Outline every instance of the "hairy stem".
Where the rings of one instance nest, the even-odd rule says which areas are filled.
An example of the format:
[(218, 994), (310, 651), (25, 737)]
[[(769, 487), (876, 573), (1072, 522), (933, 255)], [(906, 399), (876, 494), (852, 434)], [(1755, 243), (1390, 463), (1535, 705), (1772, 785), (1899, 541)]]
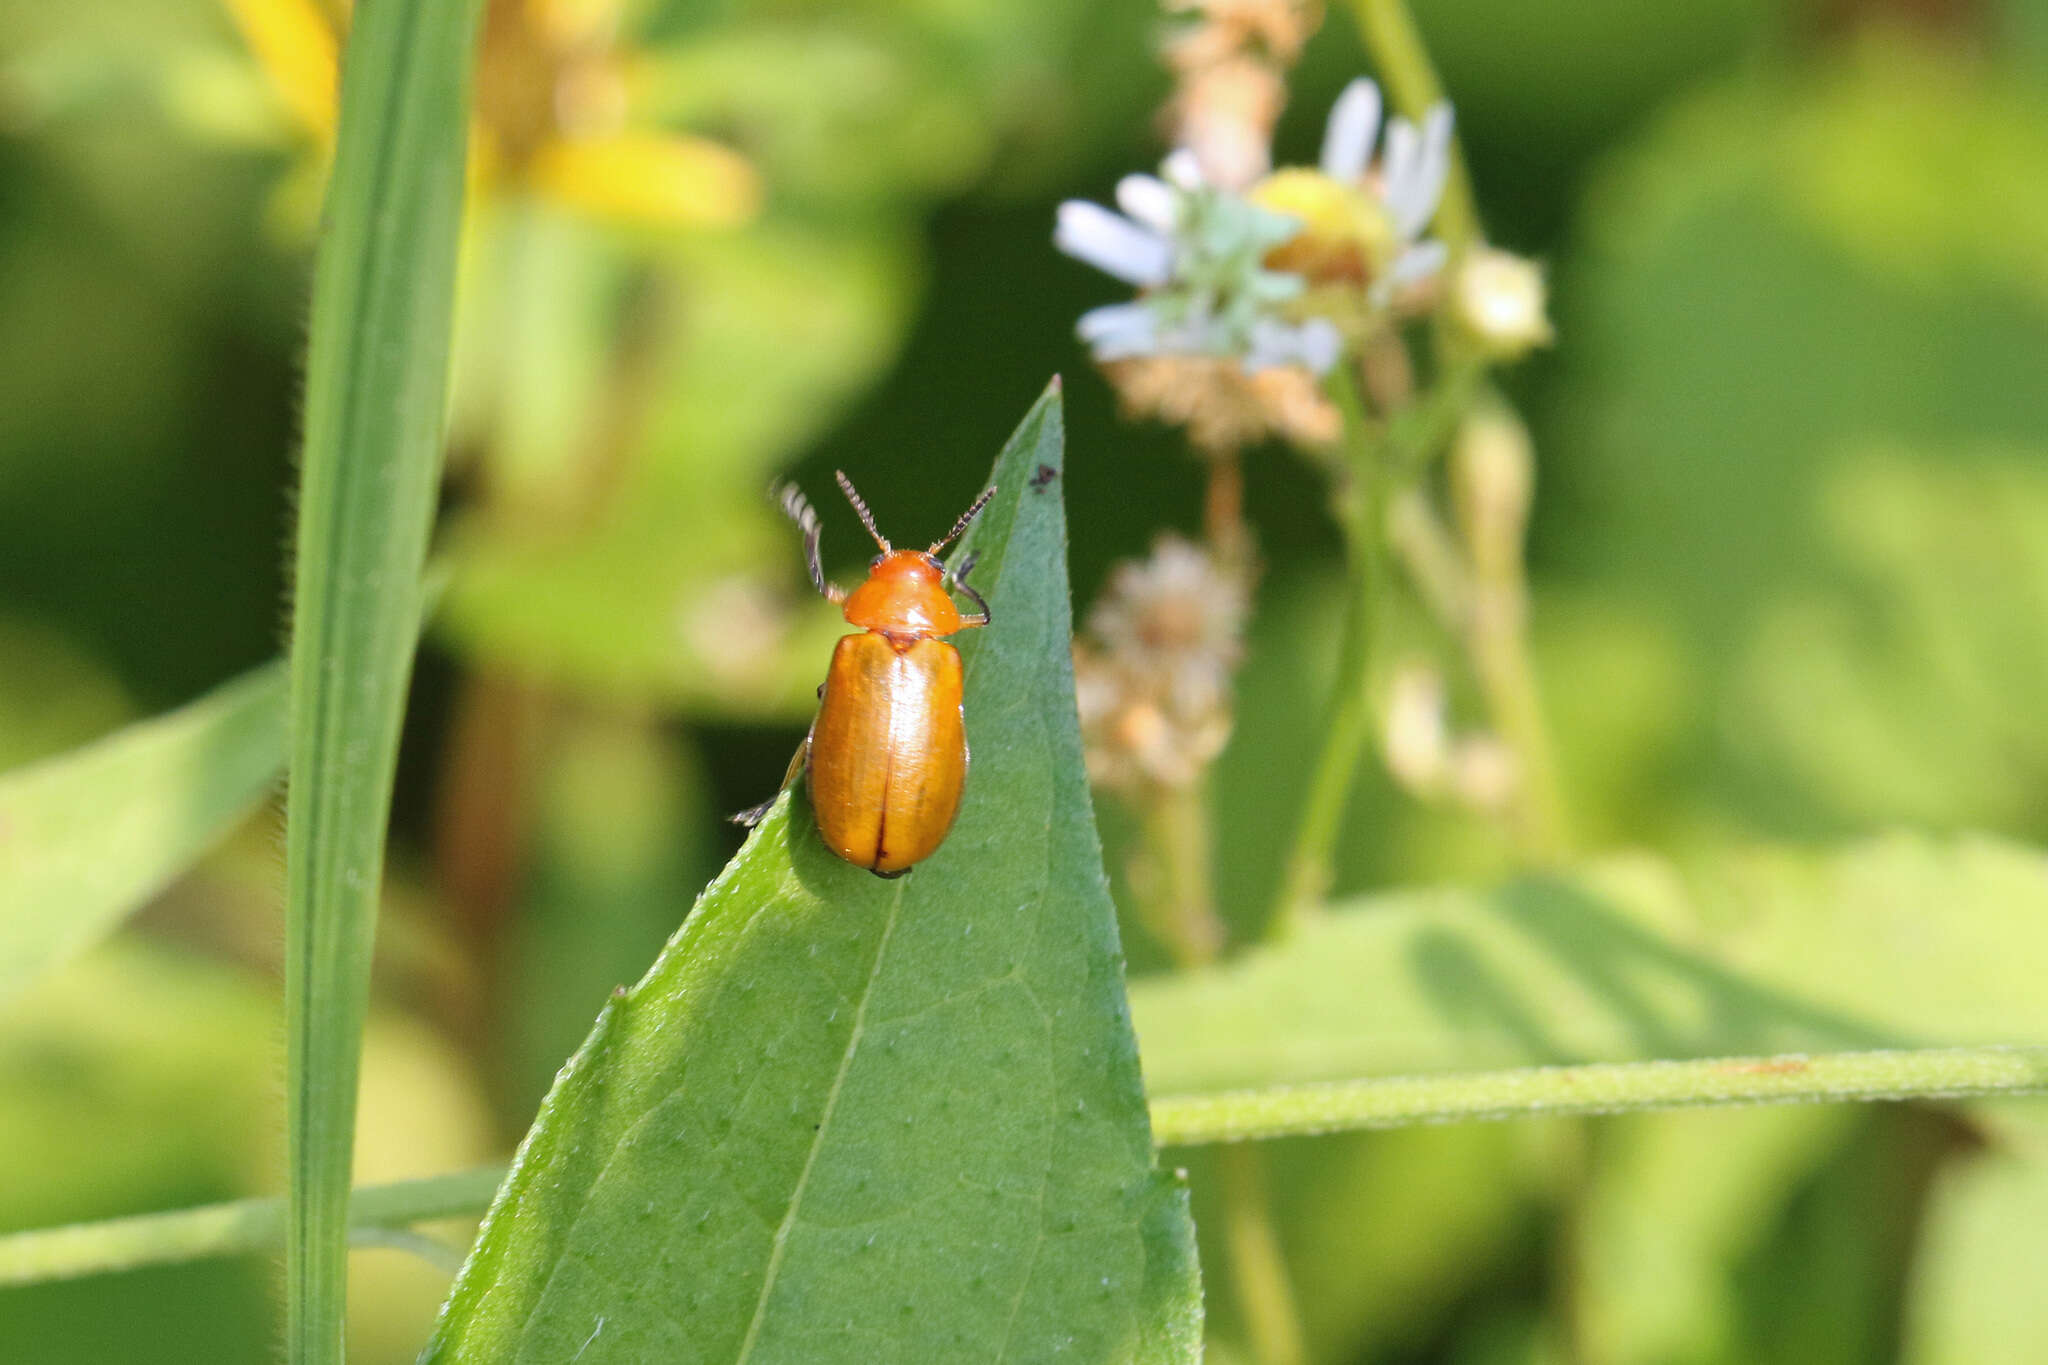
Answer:
[(1459, 1121), (1769, 1103), (1895, 1100), (2029, 1094), (2048, 1090), (2048, 1046), (1959, 1048), (1579, 1065), (1411, 1077), (1376, 1078), (1203, 1095), (1155, 1098), (1151, 1105), (1155, 1141), (1163, 1146), (1194, 1145)]
[[(2048, 1094), (2048, 1046), (1974, 1047), (1582, 1065), (1358, 1080), (1151, 1099), (1150, 1106), (1155, 1145), (1167, 1148), (1435, 1123), (1774, 1103), (1945, 1100)], [(283, 1240), (283, 1201), (267, 1198), (0, 1235), (0, 1288), (211, 1257), (270, 1250)], [(357, 1228), (401, 1228), (421, 1221), (482, 1214), (506, 1172), (486, 1168), (354, 1191), (349, 1220)]]
[[(212, 1257), (271, 1251), (282, 1243), (285, 1223), (284, 1200), (275, 1197), (242, 1200), (202, 1207), (42, 1229), (0, 1237), (0, 1286), (15, 1286)], [(482, 1213), (504, 1176), (503, 1168), (483, 1168), (393, 1184), (357, 1189), (350, 1202), (349, 1221), (352, 1230), (405, 1228), (416, 1222)]]

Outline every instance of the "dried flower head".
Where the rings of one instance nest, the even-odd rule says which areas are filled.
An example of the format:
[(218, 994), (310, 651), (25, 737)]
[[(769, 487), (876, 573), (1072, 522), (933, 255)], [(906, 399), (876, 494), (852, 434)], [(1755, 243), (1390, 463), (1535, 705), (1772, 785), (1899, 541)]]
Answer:
[(1133, 794), (1150, 788), (1186, 786), (1198, 779), (1226, 743), (1231, 729), (1231, 679), (1240, 658), (1249, 590), (1242, 575), (1228, 570), (1201, 548), (1171, 535), (1159, 538), (1149, 559), (1123, 564), (1114, 573), (1075, 647), (1077, 694), (1091, 779), (1107, 788)]
[(1169, 40), (1166, 50), (1167, 63), (1178, 72), (1187, 73), (1243, 55), (1262, 56), (1277, 64), (1289, 67), (1297, 60), (1305, 43), (1322, 21), (1321, 5), (1297, 0), (1164, 0), (1163, 8), (1171, 14), (1187, 16), (1183, 26)]
[(1282, 168), (1249, 191), (1254, 202), (1301, 221), (1303, 230), (1267, 255), (1269, 268), (1299, 273), (1313, 284), (1363, 287), (1374, 307), (1386, 306), (1400, 292), (1436, 274), (1448, 255), (1443, 242), (1421, 238), (1439, 206), (1450, 169), (1453, 113), (1447, 102), (1430, 109), (1420, 128), (1398, 116), (1388, 121), (1377, 161), (1373, 152), (1381, 140), (1382, 97), (1376, 83), (1364, 78), (1352, 81), (1331, 109), (1318, 168)]
[(1300, 367), (1274, 367), (1248, 373), (1235, 361), (1180, 357), (1144, 357), (1109, 363), (1104, 370), (1118, 393), (1123, 413), (1130, 418), (1149, 418), (1185, 428), (1192, 444), (1203, 454), (1216, 458), (1274, 438), (1309, 450), (1332, 445), (1341, 434), (1342, 418), (1310, 372)]
[(1165, 111), (1174, 144), (1190, 150), (1209, 184), (1239, 192), (1265, 176), (1271, 168), (1270, 137), (1287, 97), (1284, 75), (1269, 63), (1250, 57), (1236, 57), (1208, 65), (1184, 75)]
[(1154, 677), (1175, 699), (1176, 710), (1190, 711), (1220, 707), (1227, 698), (1229, 677), (1240, 660), (1248, 591), (1240, 576), (1224, 569), (1207, 551), (1179, 536), (1160, 535), (1148, 560), (1123, 563), (1112, 573), (1107, 590), (1088, 616), (1087, 631), (1136, 672)]
[(1178, 20), (1164, 50), (1165, 61), (1177, 77), (1175, 92), (1164, 111), (1171, 144), (1191, 151), (1211, 184), (1239, 192), (1269, 171), (1271, 135), (1287, 97), (1285, 74), (1321, 20), (1321, 6), (1313, 0), (1164, 0), (1164, 8)]

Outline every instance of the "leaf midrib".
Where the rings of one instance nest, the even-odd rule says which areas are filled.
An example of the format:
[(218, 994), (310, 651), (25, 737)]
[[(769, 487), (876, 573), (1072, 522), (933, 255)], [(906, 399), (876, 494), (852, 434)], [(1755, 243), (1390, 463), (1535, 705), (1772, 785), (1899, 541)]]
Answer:
[(756, 1306), (734, 1365), (746, 1365), (758, 1340), (787, 1249), (798, 1218), (815, 1164), (826, 1142), (845, 1081), (864, 1035), (866, 1013), (880, 976), (899, 916), (906, 883), (900, 879), (896, 884), (868, 980), (863, 987), (844, 1050), (804, 1164), (790, 1196), (788, 1208), (775, 1234)]

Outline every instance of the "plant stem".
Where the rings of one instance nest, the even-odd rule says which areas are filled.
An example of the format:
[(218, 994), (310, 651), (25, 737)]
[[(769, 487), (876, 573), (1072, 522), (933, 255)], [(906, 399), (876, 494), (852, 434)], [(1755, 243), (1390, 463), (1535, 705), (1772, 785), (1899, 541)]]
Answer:
[(1422, 487), (1411, 482), (1398, 490), (1390, 500), (1388, 511), (1388, 535), (1390, 547), (1415, 585), (1423, 601), (1445, 629), (1463, 638), (1471, 618), (1474, 589), (1470, 567)]
[[(270, 1197), (23, 1232), (0, 1237), (0, 1286), (17, 1286), (204, 1258), (270, 1251), (282, 1242), (285, 1225), (285, 1201)], [(356, 1190), (349, 1206), (349, 1226), (354, 1229), (387, 1229), (440, 1218), (481, 1214), (505, 1175), (502, 1168), (479, 1169)]]
[[(1516, 807), (1515, 835), (1525, 855), (1541, 860), (1559, 856), (1569, 844), (1555, 763), (1529, 660), (1525, 630), (1526, 590), (1518, 579), (1511, 591), (1482, 582), (1455, 627), (1463, 638), (1494, 724), (1520, 764), (1520, 799)], [(1397, 108), (1417, 121), (1444, 97), (1442, 86), (1405, 0), (1352, 0), (1352, 9), (1365, 46)], [(1473, 357), (1459, 355), (1439, 330), (1438, 353), (1447, 377), (1413, 418), (1431, 430), (1424, 439), (1398, 441), (1409, 457), (1408, 468), (1431, 457), (1469, 406), (1485, 367)], [(1484, 236), (1460, 139), (1452, 139), (1451, 168), (1433, 223), (1455, 257)]]
[(452, 1278), (460, 1271), (466, 1248), (454, 1246), (437, 1238), (408, 1229), (376, 1226), (351, 1228), (350, 1241), (351, 1249), (380, 1249), (401, 1251), (427, 1263)]
[(1204, 501), (1204, 533), (1219, 564), (1234, 572), (1249, 573), (1251, 569), (1250, 537), (1243, 515), (1243, 480), (1241, 456), (1235, 450), (1211, 454), (1205, 461), (1207, 476)]
[(1184, 969), (1207, 965), (1219, 958), (1227, 933), (1215, 911), (1210, 861), (1214, 854), (1206, 782), (1183, 787), (1162, 788), (1152, 795), (1145, 808), (1145, 831), (1158, 881), (1146, 913), (1148, 930), (1164, 945), (1178, 967)]
[(1388, 516), (1388, 541), (1433, 613), (1464, 647), (1493, 726), (1514, 755), (1518, 768), (1517, 796), (1512, 812), (1515, 838), (1526, 861), (1553, 862), (1569, 852), (1569, 838), (1553, 751), (1528, 650), (1526, 589), (1518, 558), (1500, 578), (1476, 573), (1419, 485), (1407, 485), (1395, 495)]
[[(1225, 1240), (1236, 1294), (1259, 1365), (1301, 1365), (1305, 1358), (1298, 1308), (1272, 1212), (1262, 1153), (1245, 1147), (1225, 1153), (1215, 1168), (1225, 1212)], [(1157, 869), (1157, 892), (1149, 911), (1149, 927), (1184, 970), (1216, 962), (1224, 946), (1225, 928), (1214, 912), (1212, 810), (1206, 783), (1157, 790), (1146, 812), (1146, 834)]]
[(1769, 1103), (1968, 1098), (2048, 1092), (2048, 1046), (1959, 1048), (1579, 1065), (1412, 1077), (1377, 1078), (1205, 1095), (1154, 1098), (1151, 1105), (1155, 1141), (1162, 1146), (1193, 1145), (1460, 1121)]
[(1217, 1153), (1215, 1167), (1228, 1213), (1226, 1235), (1238, 1307), (1243, 1316), (1254, 1359), (1265, 1365), (1303, 1365), (1306, 1353), (1297, 1303), (1272, 1214), (1263, 1152), (1247, 1145), (1234, 1145)]
[(1322, 741), (1291, 850), (1283, 868), (1281, 894), (1268, 924), (1269, 937), (1288, 937), (1317, 913), (1330, 886), (1336, 837), (1367, 743), (1371, 719), (1369, 672), (1381, 582), (1385, 517), (1382, 510), (1384, 451), (1363, 410), (1362, 399), (1347, 375), (1331, 385), (1346, 417), (1348, 462), (1335, 475), (1334, 499), (1346, 547), (1346, 591), (1338, 661)]
[[(1417, 28), (1403, 0), (1352, 0), (1352, 10), (1367, 50), (1397, 109), (1414, 121), (1444, 98), (1442, 87)], [(1482, 236), (1473, 191), (1459, 140), (1452, 141), (1451, 168), (1435, 218), (1437, 229), (1455, 257)]]
[(1552, 747), (1529, 654), (1526, 626), (1527, 590), (1519, 575), (1513, 583), (1480, 582), (1474, 595), (1465, 642), (1493, 724), (1514, 757), (1518, 768), (1513, 812), (1515, 837), (1525, 857), (1538, 863), (1555, 861), (1569, 852), (1569, 838)]
[[(1149, 1102), (1155, 1146), (1166, 1148), (1439, 1123), (1776, 1103), (1950, 1100), (2048, 1093), (2048, 1046), (1974, 1047), (1601, 1064), (1355, 1080), (1213, 1094), (1155, 1097)], [(283, 1200), (264, 1198), (0, 1235), (0, 1288), (275, 1248), (285, 1232)], [(484, 1168), (356, 1190), (349, 1211), (353, 1228), (383, 1228), (484, 1213), (505, 1174), (503, 1168)]]

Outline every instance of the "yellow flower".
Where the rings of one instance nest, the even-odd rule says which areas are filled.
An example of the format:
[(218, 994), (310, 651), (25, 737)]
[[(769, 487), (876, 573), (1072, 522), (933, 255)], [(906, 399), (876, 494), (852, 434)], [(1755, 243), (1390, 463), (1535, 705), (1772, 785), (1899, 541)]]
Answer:
[(1385, 275), (1400, 245), (1391, 219), (1377, 199), (1360, 186), (1343, 183), (1315, 169), (1288, 167), (1273, 172), (1251, 190), (1249, 198), (1265, 209), (1294, 218), (1303, 224), (1300, 234), (1268, 252), (1265, 261), (1267, 268), (1297, 273), (1318, 284), (1338, 283), (1362, 286)]
[[(621, 0), (489, 0), (478, 57), (472, 161), (476, 181), (485, 188), (510, 184), (598, 218), (653, 227), (730, 227), (752, 220), (762, 206), (759, 174), (743, 156), (714, 141), (681, 131), (634, 125), (618, 36)], [(335, 131), (338, 58), (345, 16), (332, 14), (315, 0), (222, 0), (283, 111), (317, 153), (321, 178)]]
[(1301, 220), (1304, 231), (1268, 254), (1267, 266), (1303, 275), (1312, 286), (1364, 287), (1370, 306), (1383, 307), (1399, 293), (1435, 275), (1447, 257), (1443, 243), (1420, 238), (1436, 212), (1450, 170), (1452, 114), (1447, 103), (1432, 108), (1419, 128), (1399, 116), (1387, 122), (1378, 160), (1374, 159), (1375, 145), (1380, 142), (1382, 102), (1377, 85), (1362, 78), (1351, 83), (1332, 107), (1318, 168), (1280, 168), (1253, 187), (1248, 195), (1256, 205)]

